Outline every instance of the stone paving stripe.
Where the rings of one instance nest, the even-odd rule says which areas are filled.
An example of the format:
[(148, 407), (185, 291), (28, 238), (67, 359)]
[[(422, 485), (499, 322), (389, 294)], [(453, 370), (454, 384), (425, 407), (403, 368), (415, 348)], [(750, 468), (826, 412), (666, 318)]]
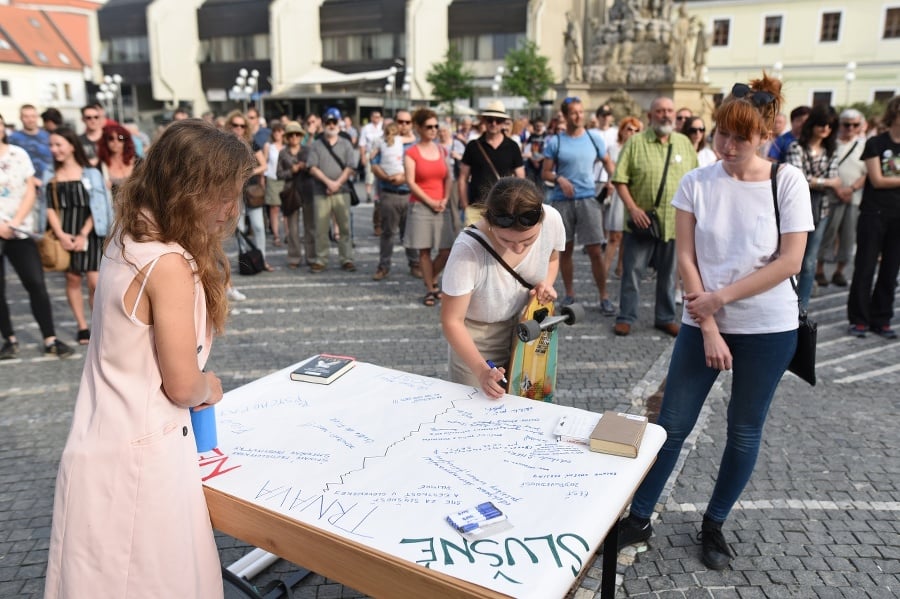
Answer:
[(886, 367), (834, 380), (833, 382), (837, 384), (846, 384), (879, 377), (885, 374), (888, 374), (900, 371), (900, 364), (896, 364), (891, 366)]
[(881, 346), (875, 347), (857, 352), (846, 354), (834, 359), (822, 361), (816, 363), (817, 368), (828, 366), (835, 364), (845, 363), (850, 360), (873, 354), (881, 354), (893, 348), (900, 348), (900, 344), (893, 344), (895, 345), (885, 347)]
[[(864, 501), (843, 501), (837, 502), (825, 500), (816, 500), (772, 499), (766, 500), (754, 500), (738, 501), (734, 506), (733, 510), (768, 510), (774, 507), (788, 507), (799, 509), (833, 511), (867, 510), (875, 512), (895, 512), (900, 511), (900, 502)], [(690, 512), (702, 512), (706, 507), (706, 503), (667, 503), (666, 509), (671, 511)]]

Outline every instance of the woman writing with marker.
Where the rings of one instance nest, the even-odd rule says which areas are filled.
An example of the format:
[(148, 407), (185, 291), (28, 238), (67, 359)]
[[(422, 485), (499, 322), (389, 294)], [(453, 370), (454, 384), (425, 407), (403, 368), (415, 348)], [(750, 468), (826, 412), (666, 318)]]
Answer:
[[(546, 302), (556, 299), (557, 294), (553, 286), (558, 273), (559, 253), (565, 247), (565, 232), (561, 216), (553, 207), (543, 204), (543, 194), (528, 180), (511, 177), (500, 179), (488, 194), (484, 216), (474, 226), (458, 236), (452, 248), (443, 277), (442, 327), (449, 344), (449, 377), (451, 381), (479, 387), (488, 397), (498, 398), (506, 392), (503, 382), (506, 367), (509, 362), (512, 337), (515, 326), (530, 297)], [(529, 290), (520, 282), (472, 235), (476, 235), (496, 252), (500, 258), (534, 288)]]

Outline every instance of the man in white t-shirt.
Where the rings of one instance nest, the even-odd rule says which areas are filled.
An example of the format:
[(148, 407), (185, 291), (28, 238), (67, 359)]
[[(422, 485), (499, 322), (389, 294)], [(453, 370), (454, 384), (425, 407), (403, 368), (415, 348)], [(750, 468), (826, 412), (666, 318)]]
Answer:
[(360, 159), (365, 169), (365, 187), (368, 201), (372, 201), (372, 195), (375, 178), (372, 172), (370, 163), (371, 153), (375, 148), (376, 142), (383, 137), (383, 119), (380, 110), (375, 110), (370, 113), (370, 120), (362, 128), (359, 135), (358, 145), (360, 153)]

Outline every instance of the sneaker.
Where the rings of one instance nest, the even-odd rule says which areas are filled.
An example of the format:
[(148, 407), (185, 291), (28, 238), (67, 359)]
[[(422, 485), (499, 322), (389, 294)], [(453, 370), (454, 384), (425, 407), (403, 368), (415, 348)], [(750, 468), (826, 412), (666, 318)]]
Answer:
[(235, 288), (233, 287), (229, 287), (226, 292), (227, 298), (231, 301), (243, 301), (247, 299), (247, 296)]
[(824, 273), (820, 272), (815, 274), (815, 282), (821, 287), (828, 287), (829, 281)]
[(356, 268), (353, 262), (348, 261), (341, 265), (342, 270), (349, 272), (355, 272)]
[(728, 567), (734, 557), (734, 553), (727, 544), (721, 531), (721, 525), (704, 519), (701, 530), (696, 537), (702, 544), (702, 551), (701, 558), (703, 563), (709, 568), (715, 570), (722, 570)]
[(612, 316), (616, 315), (616, 310), (614, 306), (609, 299), (602, 299), (600, 303), (600, 310), (602, 315), (607, 316)]
[(379, 267), (376, 271), (373, 276), (373, 280), (378, 281), (382, 280), (388, 276), (389, 271), (383, 268)]
[(630, 515), (619, 521), (618, 541), (617, 548), (620, 550), (627, 546), (647, 541), (652, 536), (652, 526), (648, 521), (642, 525), (634, 516)]
[(53, 342), (44, 348), (44, 356), (50, 356), (55, 355), (61, 359), (68, 357), (74, 354), (74, 350), (70, 347), (58, 339)]
[(885, 325), (879, 328), (874, 327), (870, 330), (876, 334), (880, 336), (885, 339), (892, 340), (897, 339), (898, 335), (889, 325)]
[(0, 351), (0, 360), (7, 360), (16, 358), (19, 352), (19, 347), (18, 342), (10, 341), (6, 339)]
[(839, 272), (834, 272), (831, 282), (836, 286), (840, 287), (844, 287), (848, 286), (848, 282), (843, 273)]
[(571, 305), (575, 303), (575, 298), (576, 297), (568, 295), (564, 297), (560, 303), (560, 306), (567, 306)]
[(866, 326), (862, 325), (850, 325), (848, 329), (848, 334), (860, 338), (865, 338), (867, 334)]

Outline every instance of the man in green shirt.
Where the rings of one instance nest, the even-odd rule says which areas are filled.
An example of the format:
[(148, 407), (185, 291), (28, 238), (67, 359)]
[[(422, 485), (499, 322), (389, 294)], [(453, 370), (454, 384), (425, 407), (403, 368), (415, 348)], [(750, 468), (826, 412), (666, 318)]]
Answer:
[[(674, 337), (681, 328), (676, 321), (674, 292), (676, 272), (675, 238), (675, 210), (670, 203), (683, 175), (698, 166), (697, 156), (688, 137), (674, 131), (675, 111), (671, 98), (659, 97), (652, 102), (648, 115), (649, 127), (645, 132), (632, 136), (622, 148), (612, 181), (628, 212), (628, 217), (637, 227), (646, 228), (651, 224), (647, 212), (655, 209), (661, 226), (661, 239), (640, 238), (633, 234), (627, 223), (621, 250), (623, 254), (623, 273), (621, 281), (620, 307), (613, 333), (619, 336), (627, 336), (637, 318), (639, 301), (638, 282), (653, 256), (657, 273), (654, 327)], [(661, 187), (660, 202), (656, 204)]]

